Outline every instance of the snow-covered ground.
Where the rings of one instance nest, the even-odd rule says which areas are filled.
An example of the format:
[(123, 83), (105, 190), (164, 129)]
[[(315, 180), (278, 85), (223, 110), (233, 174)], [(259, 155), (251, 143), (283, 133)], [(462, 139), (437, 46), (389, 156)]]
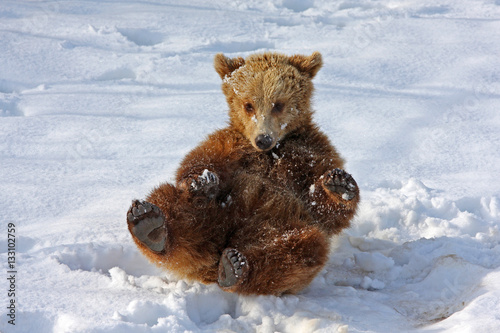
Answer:
[[(64, 1), (1, 0), (0, 7), (0, 254), (1, 332), (498, 332), (500, 328), (500, 0), (346, 0), (340, 1), (306, 0), (258, 1), (254, 0), (184, 1), (178, 0)], [(362, 204), (352, 227), (334, 240), (330, 263), (311, 285), (299, 294), (280, 297), (243, 297), (222, 292), (218, 287), (179, 281), (152, 266), (139, 254), (128, 233), (124, 216), (132, 198), (143, 198), (153, 186), (172, 179), (180, 159), (210, 132), (223, 126), (227, 118), (225, 101), (212, 62), (215, 52), (245, 56), (265, 49), (291, 54), (321, 51), (325, 63), (315, 80), (315, 120), (336, 145), (362, 190)], [(16, 226), (15, 298), (8, 298), (8, 223)], [(16, 302), (16, 326), (8, 324), (10, 299)]]

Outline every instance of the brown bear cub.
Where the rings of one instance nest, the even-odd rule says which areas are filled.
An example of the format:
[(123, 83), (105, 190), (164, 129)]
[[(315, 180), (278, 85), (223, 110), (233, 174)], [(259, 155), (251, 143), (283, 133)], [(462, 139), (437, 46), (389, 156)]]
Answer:
[(228, 126), (212, 134), (184, 158), (177, 172), (175, 184), (165, 183), (154, 189), (145, 201), (134, 200), (127, 214), (128, 228), (139, 249), (154, 263), (175, 273), (180, 277), (207, 283), (216, 283), (225, 290), (242, 294), (272, 294), (295, 293), (306, 287), (325, 265), (329, 252), (329, 238), (347, 227), (356, 210), (359, 199), (359, 189), (351, 175), (342, 170), (343, 161), (327, 138), (312, 121), (311, 98), (313, 90), (312, 80), (322, 65), (321, 53), (316, 52), (309, 56), (296, 55), (290, 56), (274, 53), (255, 54), (245, 58), (228, 58), (221, 54), (215, 56), (215, 69), (223, 80), (222, 88), (228, 103), (230, 120)]

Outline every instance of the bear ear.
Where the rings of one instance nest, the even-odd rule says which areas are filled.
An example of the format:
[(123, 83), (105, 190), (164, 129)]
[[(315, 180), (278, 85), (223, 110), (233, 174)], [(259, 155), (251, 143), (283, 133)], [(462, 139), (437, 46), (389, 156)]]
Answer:
[(316, 51), (311, 56), (295, 55), (291, 56), (289, 59), (290, 64), (297, 68), (301, 72), (308, 75), (312, 79), (320, 69), (322, 65), (322, 57), (320, 53)]
[(216, 72), (220, 75), (221, 79), (224, 79), (228, 74), (228, 76), (235, 70), (244, 65), (245, 61), (244, 59), (240, 57), (234, 58), (230, 58), (226, 57), (221, 53), (215, 55), (214, 61), (214, 65)]

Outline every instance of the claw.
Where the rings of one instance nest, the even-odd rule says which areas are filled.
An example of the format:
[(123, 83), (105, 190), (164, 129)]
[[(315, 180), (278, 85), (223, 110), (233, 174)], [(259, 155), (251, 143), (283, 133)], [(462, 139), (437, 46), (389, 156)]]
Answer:
[(138, 211), (137, 207), (133, 207), (132, 210), (132, 212), (135, 217), (139, 216), (139, 209)]

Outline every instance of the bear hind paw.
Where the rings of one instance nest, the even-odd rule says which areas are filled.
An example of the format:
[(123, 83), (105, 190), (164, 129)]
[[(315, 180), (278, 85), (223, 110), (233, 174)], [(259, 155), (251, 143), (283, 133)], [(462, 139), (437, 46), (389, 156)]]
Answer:
[(151, 250), (157, 252), (163, 251), (165, 247), (167, 230), (165, 224), (165, 217), (158, 207), (145, 201), (133, 200), (132, 204), (127, 213), (127, 221), (130, 231), (140, 242)]
[(228, 248), (223, 251), (219, 265), (218, 284), (223, 288), (229, 288), (237, 285), (243, 281), (246, 277), (248, 272), (248, 263), (246, 257), (238, 251), (234, 249)]

